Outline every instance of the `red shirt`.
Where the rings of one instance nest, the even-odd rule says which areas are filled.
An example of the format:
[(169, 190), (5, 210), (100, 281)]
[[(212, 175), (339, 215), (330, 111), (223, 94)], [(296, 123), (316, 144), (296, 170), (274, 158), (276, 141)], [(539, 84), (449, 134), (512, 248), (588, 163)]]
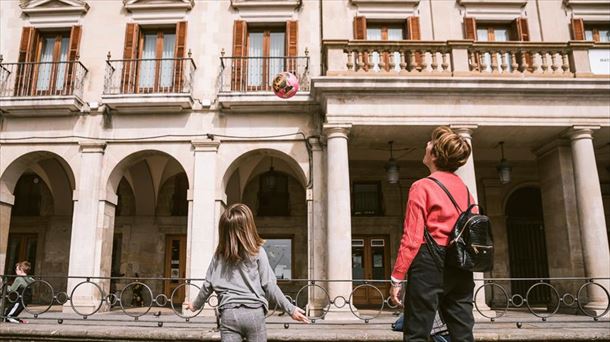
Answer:
[[(392, 275), (397, 280), (403, 280), (413, 260), (424, 242), (424, 226), (426, 226), (434, 239), (440, 246), (447, 246), (450, 240), (449, 236), (457, 219), (460, 214), (444, 191), (432, 180), (425, 178), (417, 181), (410, 187), (405, 217), (403, 234)], [(450, 172), (438, 171), (430, 175), (442, 183), (450, 192), (462, 210), (466, 210), (468, 205), (467, 188), (459, 176)], [(472, 195), (470, 201), (474, 203)]]

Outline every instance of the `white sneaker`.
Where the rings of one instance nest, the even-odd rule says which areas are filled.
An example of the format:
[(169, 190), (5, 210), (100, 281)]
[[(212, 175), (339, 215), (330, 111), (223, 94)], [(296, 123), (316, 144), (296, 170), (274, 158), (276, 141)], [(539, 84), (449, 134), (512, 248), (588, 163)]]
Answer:
[(8, 317), (7, 320), (7, 322), (11, 323), (15, 323), (19, 324), (20, 322), (20, 321), (14, 318), (12, 318)]

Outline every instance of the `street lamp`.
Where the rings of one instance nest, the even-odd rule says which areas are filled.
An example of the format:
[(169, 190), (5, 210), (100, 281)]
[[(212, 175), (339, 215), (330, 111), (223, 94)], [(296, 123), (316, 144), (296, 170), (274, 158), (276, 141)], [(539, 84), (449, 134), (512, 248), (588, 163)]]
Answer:
[(500, 181), (501, 184), (506, 184), (510, 183), (511, 179), (511, 175), (512, 167), (506, 159), (505, 160), (504, 153), (504, 141), (500, 142), (499, 143), (501, 150), (501, 158), (500, 162), (496, 167)]
[(399, 167), (397, 162), (393, 157), (393, 141), (389, 141), (388, 143), (390, 146), (390, 159), (386, 162), (385, 166), (386, 174), (387, 179), (390, 184), (394, 184), (398, 183), (399, 177)]

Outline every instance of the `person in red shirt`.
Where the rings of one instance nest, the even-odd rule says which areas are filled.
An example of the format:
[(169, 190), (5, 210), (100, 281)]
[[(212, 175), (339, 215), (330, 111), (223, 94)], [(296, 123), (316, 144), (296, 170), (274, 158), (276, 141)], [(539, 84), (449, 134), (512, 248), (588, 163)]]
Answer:
[[(446, 247), (450, 242), (450, 234), (460, 213), (452, 203), (446, 193), (432, 180), (426, 177), (415, 182), (410, 188), (405, 217), (403, 234), (392, 275), (391, 299), (396, 303), (401, 303), (398, 296), (403, 280), (407, 279), (404, 301), (404, 341), (427, 341), (433, 325), (436, 311), (440, 312), (450, 332), (451, 340), (463, 342), (474, 341), (473, 334), (474, 319), (473, 314), (473, 296), (474, 282), (472, 273), (438, 264), (433, 258), (423, 236), (426, 228), (439, 246)], [(471, 152), (471, 147), (466, 140), (447, 127), (442, 126), (435, 129), (426, 147), (423, 162), (428, 168), (432, 176), (442, 183), (451, 193), (461, 208), (466, 209), (469, 202), (474, 203), (465, 183), (454, 172), (466, 163)]]

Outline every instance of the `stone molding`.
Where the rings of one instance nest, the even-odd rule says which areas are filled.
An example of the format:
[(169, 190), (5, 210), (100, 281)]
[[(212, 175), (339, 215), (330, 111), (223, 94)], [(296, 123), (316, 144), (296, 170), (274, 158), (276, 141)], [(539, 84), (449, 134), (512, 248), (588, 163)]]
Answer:
[(327, 136), (327, 139), (337, 138), (341, 138), (348, 139), (349, 134), (352, 126), (351, 124), (324, 124), (323, 127), (324, 134)]
[(131, 15), (131, 21), (141, 24), (174, 24), (178, 21), (182, 20), (186, 20), (187, 14), (195, 4), (194, 0), (177, 0), (165, 1), (143, 0), (123, 0), (124, 7)]
[(573, 126), (573, 127), (569, 129), (566, 133), (566, 134), (572, 141), (576, 140), (585, 139), (593, 139), (592, 135), (594, 131), (601, 128), (600, 126)]
[(478, 125), (464, 124), (451, 124), (450, 127), (454, 132), (463, 137), (469, 140), (472, 140), (472, 134), (474, 130), (478, 128)]
[(80, 151), (82, 153), (104, 153), (106, 146), (106, 142), (104, 141), (81, 141), (80, 143), (79, 141)]
[(563, 3), (570, 17), (583, 19), (584, 21), (591, 22), (607, 22), (610, 15), (610, 0), (564, 0)]
[(357, 9), (357, 15), (361, 16), (365, 16), (370, 19), (403, 19), (409, 16), (419, 15), (418, 7), (421, 0), (349, 0)]
[(527, 4), (527, 0), (458, 0), (458, 4), (464, 8), (464, 16), (474, 17), (478, 20), (512, 20), (525, 15), (525, 7)]
[(278, 22), (293, 19), (298, 8), (300, 8), (302, 4), (302, 0), (231, 0), (231, 7), (236, 10), (241, 18), (249, 21), (250, 22)]
[(41, 28), (52, 27), (65, 27), (80, 24), (82, 17), (89, 11), (89, 6), (84, 0), (22, 0), (20, 4), (22, 11), (28, 18), (29, 24), (32, 26)]
[(219, 141), (201, 140), (192, 140), (191, 143), (195, 152), (217, 152), (219, 147), (220, 143)]

